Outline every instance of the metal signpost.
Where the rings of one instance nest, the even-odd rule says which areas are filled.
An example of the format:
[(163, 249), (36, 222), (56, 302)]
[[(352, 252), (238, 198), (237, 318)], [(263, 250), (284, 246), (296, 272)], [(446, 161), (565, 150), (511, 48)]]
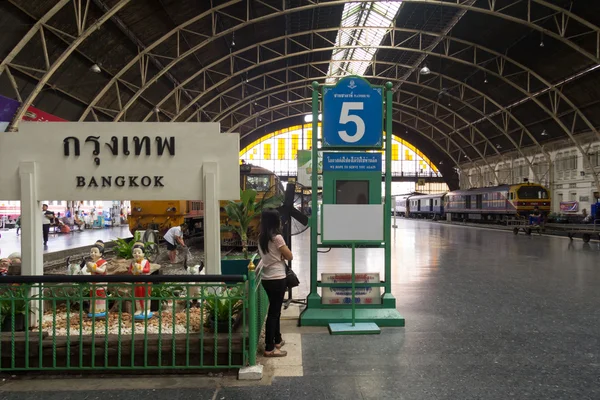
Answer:
[[(391, 293), (391, 161), (392, 101), (391, 82), (384, 87), (371, 85), (361, 77), (352, 76), (341, 79), (335, 86), (322, 86), (323, 111), (322, 134), (322, 147), (318, 145), (319, 83), (313, 82), (312, 187), (311, 244), (311, 279), (307, 305), (301, 316), (300, 323), (306, 326), (329, 326), (331, 334), (367, 334), (380, 332), (379, 326), (404, 326), (404, 318), (397, 312), (395, 299)], [(328, 273), (327, 282), (318, 280), (318, 248), (350, 248), (352, 256), (348, 270), (340, 274), (346, 276), (332, 283)], [(355, 257), (355, 250), (367, 247), (384, 249), (384, 279), (378, 282), (364, 281), (363, 272), (357, 284)], [(323, 150), (323, 206), (318, 210), (317, 193), (317, 162)], [(328, 298), (323, 300), (316, 290), (320, 288), (351, 294), (337, 303)], [(385, 152), (385, 198), (383, 204), (381, 195), (382, 147)], [(356, 288), (372, 296), (357, 296)], [(384, 114), (385, 118), (385, 147), (383, 142)], [(373, 296), (379, 296), (378, 301), (373, 301)]]

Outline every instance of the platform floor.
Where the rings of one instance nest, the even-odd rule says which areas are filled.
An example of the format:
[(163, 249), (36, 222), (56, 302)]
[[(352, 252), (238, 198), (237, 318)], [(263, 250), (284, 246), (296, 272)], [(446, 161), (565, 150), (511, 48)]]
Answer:
[[(50, 234), (47, 248), (43, 250), (45, 254), (93, 244), (97, 240), (109, 241), (113, 240), (117, 237), (126, 238), (132, 236), (127, 225), (117, 227), (98, 229), (85, 229), (81, 231), (77, 230), (68, 234)], [(0, 257), (5, 257), (14, 252), (21, 252), (21, 236), (16, 234), (16, 229), (11, 229), (6, 231), (0, 231)]]
[[(297, 328), (293, 317), (288, 314), (282, 327), (290, 354), (287, 358), (266, 360), (268, 375), (259, 383), (240, 382), (232, 378), (163, 377), (98, 380), (7, 381), (0, 388), (0, 397), (5, 400), (26, 399), (64, 400), (90, 398), (109, 399), (312, 399), (562, 399), (600, 399), (600, 246), (596, 243), (584, 243), (557, 237), (515, 235), (505, 232), (399, 219), (394, 235), (393, 291), (400, 311), (406, 318), (406, 328), (384, 328), (378, 336), (330, 336), (326, 328)], [(295, 267), (302, 281), (301, 291), (307, 292), (308, 235), (294, 241)], [(348, 251), (333, 250), (321, 255), (324, 271), (346, 271)], [(382, 264), (382, 250), (360, 250), (358, 271), (375, 271)], [(286, 313), (298, 312), (296, 307)]]

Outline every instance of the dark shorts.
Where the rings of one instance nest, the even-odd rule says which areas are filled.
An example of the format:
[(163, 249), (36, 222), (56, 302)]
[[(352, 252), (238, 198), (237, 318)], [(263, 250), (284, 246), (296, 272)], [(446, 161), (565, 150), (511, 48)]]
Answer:
[(167, 241), (166, 243), (167, 245), (167, 250), (171, 251), (176, 250), (177, 246), (173, 244), (172, 244)]

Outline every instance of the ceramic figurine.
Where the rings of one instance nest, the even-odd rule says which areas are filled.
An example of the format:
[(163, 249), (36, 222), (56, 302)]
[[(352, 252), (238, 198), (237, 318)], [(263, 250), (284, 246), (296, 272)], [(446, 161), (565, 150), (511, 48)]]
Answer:
[[(92, 298), (90, 301), (90, 309), (88, 317), (93, 318), (101, 318), (106, 317), (106, 310), (107, 306), (106, 295), (106, 287), (100, 283), (92, 283), (91, 286), (90, 297)], [(86, 262), (86, 270), (92, 275), (106, 275), (107, 263), (103, 258), (104, 250), (104, 241), (98, 240), (92, 247), (90, 250), (90, 257), (91, 261)], [(95, 292), (95, 302), (93, 298)]]
[[(151, 283), (139, 284), (134, 284), (135, 308), (134, 319), (141, 320), (151, 318), (153, 314), (150, 309)], [(138, 242), (134, 244), (132, 252), (134, 260), (130, 263), (129, 271), (133, 276), (142, 275), (150, 275), (150, 262), (145, 258), (144, 249), (144, 243)]]
[(2, 258), (4, 259), (0, 259), (0, 275), (3, 276), (7, 275), (8, 274), (8, 270), (11, 264), (11, 260), (7, 258)]

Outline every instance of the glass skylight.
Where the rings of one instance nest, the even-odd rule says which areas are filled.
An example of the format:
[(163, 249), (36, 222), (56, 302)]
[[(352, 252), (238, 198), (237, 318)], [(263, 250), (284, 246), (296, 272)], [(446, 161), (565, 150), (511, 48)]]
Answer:
[[(363, 75), (372, 61), (377, 50), (376, 46), (380, 45), (388, 29), (377, 29), (378, 27), (385, 28), (391, 28), (401, 5), (401, 1), (374, 1), (372, 2), (350, 2), (345, 4), (342, 16), (341, 25), (336, 38), (336, 46), (332, 54), (332, 61), (329, 66), (326, 82), (333, 83), (337, 80), (331, 76)], [(351, 48), (344, 48), (348, 46), (358, 46)]]

